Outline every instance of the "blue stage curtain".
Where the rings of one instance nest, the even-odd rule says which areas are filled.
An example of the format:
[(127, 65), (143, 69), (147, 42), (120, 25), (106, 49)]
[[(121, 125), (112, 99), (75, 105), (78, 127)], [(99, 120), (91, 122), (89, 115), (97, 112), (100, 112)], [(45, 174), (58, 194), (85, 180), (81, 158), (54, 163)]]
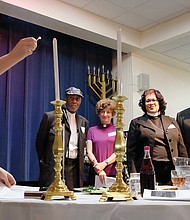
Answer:
[(53, 110), (54, 106), (50, 102), (55, 99), (54, 84), (53, 54), (52, 51), (52, 39), (56, 36), (58, 43), (59, 69), (60, 79), (60, 89), (61, 99), (64, 99), (64, 93), (65, 89), (71, 86), (79, 87), (84, 92), (84, 98), (80, 108), (79, 113), (88, 119), (91, 126), (100, 122), (95, 112), (95, 105), (98, 99), (93, 94), (88, 87), (87, 80), (87, 70), (88, 64), (92, 69), (94, 66), (98, 67), (105, 66), (105, 70), (111, 70), (112, 64), (112, 50), (108, 48), (57, 32), (7, 16), (0, 14), (0, 56), (4, 55), (12, 49), (21, 38), (29, 36), (42, 37), (38, 44), (37, 50), (31, 55), (0, 76), (0, 166), (8, 170), (14, 175), (17, 181), (38, 181), (39, 168), (35, 146), (35, 141), (38, 128), (44, 112)]

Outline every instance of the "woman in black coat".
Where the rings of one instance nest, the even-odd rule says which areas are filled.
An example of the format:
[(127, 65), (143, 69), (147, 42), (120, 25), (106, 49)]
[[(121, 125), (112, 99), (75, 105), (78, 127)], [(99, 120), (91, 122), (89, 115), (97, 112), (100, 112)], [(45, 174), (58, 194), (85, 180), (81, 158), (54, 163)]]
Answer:
[(148, 90), (144, 91), (139, 102), (139, 105), (145, 114), (132, 120), (130, 124), (127, 141), (127, 161), (128, 165), (129, 173), (134, 172), (140, 172), (141, 165), (144, 154), (144, 146), (150, 146), (150, 150), (151, 156), (155, 170), (156, 178), (156, 182), (161, 185), (171, 184), (171, 170), (175, 168), (173, 161), (174, 157), (187, 157), (187, 153), (180, 130), (178, 125), (175, 119), (165, 115), (166, 103), (161, 93), (157, 90), (153, 89)]

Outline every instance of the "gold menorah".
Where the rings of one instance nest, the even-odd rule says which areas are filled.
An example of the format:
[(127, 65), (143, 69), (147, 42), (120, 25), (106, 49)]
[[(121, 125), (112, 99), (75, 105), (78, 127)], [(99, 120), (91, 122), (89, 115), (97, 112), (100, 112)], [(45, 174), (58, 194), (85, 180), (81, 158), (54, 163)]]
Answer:
[(97, 72), (96, 74), (96, 70), (95, 66), (93, 69), (93, 73), (90, 72), (90, 68), (88, 65), (88, 85), (92, 90), (100, 99), (109, 98), (115, 94), (117, 93), (117, 80), (112, 78), (108, 70), (106, 74), (104, 71), (104, 64), (102, 67), (102, 71), (100, 74), (100, 69), (99, 67)]

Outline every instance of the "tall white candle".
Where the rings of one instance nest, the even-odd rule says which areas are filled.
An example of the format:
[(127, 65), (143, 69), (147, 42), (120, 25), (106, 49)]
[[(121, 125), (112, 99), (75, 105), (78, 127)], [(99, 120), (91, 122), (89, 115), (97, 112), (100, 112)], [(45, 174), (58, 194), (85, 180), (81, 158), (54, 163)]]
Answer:
[(53, 38), (53, 52), (54, 68), (54, 73), (55, 89), (55, 98), (56, 100), (60, 100), (60, 96), (59, 83), (59, 77), (58, 62), (58, 56), (57, 43), (57, 39), (55, 38)]
[(118, 94), (121, 95), (122, 95), (122, 70), (121, 72), (122, 59), (121, 54), (122, 56), (121, 45), (121, 29), (118, 29), (117, 32), (117, 72), (118, 88)]

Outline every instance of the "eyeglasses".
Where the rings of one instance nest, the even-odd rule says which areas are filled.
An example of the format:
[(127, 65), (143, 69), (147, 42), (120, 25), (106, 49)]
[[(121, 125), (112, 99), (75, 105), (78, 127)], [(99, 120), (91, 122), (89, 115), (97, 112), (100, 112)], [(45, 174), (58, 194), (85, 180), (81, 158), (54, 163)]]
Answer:
[(158, 100), (156, 99), (149, 99), (145, 100), (145, 104), (146, 102), (147, 104), (152, 102), (153, 103), (158, 102)]

